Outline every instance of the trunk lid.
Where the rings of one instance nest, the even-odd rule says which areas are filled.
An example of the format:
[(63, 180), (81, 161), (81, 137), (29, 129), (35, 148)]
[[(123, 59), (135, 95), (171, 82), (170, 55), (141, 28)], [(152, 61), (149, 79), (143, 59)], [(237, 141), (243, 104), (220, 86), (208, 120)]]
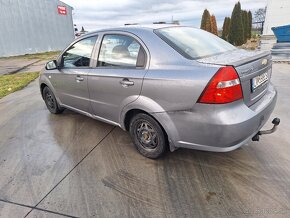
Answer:
[[(244, 100), (247, 106), (251, 106), (264, 96), (267, 90), (271, 76), (272, 70), (272, 58), (270, 52), (256, 51), (248, 51), (240, 49), (237, 49), (232, 51), (217, 55), (196, 60), (200, 63), (226, 66), (233, 66), (236, 70), (240, 78), (243, 92)], [(268, 81), (265, 81), (267, 77)], [(262, 83), (258, 86), (256, 85)]]

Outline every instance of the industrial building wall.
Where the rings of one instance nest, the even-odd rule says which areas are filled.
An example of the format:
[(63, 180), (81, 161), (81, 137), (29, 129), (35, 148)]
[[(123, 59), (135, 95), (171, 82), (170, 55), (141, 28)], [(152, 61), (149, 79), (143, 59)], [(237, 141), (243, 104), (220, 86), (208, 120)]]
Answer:
[[(11, 56), (17, 55), (60, 50), (66, 47), (74, 38), (74, 31), (72, 17), (72, 7), (69, 6), (57, 0), (0, 0), (0, 57)], [(58, 5), (65, 6), (67, 15), (62, 15), (58, 13)]]
[(263, 35), (274, 35), (273, 31), (271, 29), (272, 27), (285, 25), (289, 25), (290, 23), (290, 0), (268, 0), (267, 4), (267, 8), (265, 22), (264, 26)]

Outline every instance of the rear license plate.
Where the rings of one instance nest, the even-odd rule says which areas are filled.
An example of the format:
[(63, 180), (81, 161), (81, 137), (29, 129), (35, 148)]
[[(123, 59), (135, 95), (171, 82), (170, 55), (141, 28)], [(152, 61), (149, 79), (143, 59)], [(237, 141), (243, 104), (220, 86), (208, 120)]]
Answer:
[(252, 91), (253, 91), (260, 86), (268, 81), (268, 73), (266, 73), (268, 72), (264, 73), (258, 76), (254, 77), (251, 81), (252, 87)]

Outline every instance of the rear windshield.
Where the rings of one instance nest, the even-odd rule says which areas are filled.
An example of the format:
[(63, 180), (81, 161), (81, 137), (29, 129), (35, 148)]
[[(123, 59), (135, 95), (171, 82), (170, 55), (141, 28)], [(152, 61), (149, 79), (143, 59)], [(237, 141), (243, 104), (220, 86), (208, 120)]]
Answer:
[(191, 59), (196, 59), (215, 55), (236, 49), (233, 45), (214, 35), (205, 31), (199, 29), (188, 27), (169, 27), (155, 30), (155, 33), (172, 47), (186, 58)]

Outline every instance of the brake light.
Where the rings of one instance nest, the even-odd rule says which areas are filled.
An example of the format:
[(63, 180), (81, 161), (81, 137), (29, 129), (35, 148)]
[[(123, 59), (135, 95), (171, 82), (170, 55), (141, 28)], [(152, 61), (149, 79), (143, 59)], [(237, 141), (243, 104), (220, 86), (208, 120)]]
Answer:
[(208, 84), (198, 100), (199, 103), (214, 104), (220, 104), (229, 103), (243, 98), (243, 95), (241, 86), (240, 81), (238, 75), (236, 71), (233, 67), (229, 66), (220, 68)]

